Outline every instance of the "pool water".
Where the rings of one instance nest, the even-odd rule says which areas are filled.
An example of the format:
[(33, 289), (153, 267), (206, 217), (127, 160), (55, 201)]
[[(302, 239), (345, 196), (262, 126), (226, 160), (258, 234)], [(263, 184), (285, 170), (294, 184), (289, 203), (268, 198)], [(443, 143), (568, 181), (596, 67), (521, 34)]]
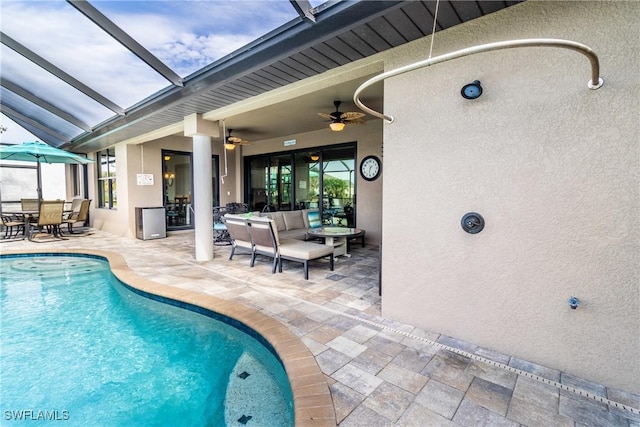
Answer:
[(211, 317), (140, 296), (121, 284), (111, 273), (107, 261), (94, 257), (64, 256), (20, 257), (3, 256), (0, 260), (0, 388), (2, 425), (45, 425), (47, 420), (56, 425), (145, 426), (281, 426), (293, 425), (293, 407), (291, 390), (281, 363), (265, 346), (248, 334)]

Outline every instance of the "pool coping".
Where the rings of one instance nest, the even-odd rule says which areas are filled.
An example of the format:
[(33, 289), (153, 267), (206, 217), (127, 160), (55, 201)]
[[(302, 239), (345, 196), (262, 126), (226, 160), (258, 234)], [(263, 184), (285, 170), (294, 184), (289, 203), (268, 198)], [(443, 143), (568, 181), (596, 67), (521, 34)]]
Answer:
[(128, 266), (123, 256), (114, 252), (98, 250), (80, 249), (48, 250), (25, 250), (3, 251), (3, 255), (40, 254), (66, 254), (98, 256), (107, 260), (114, 276), (127, 285), (142, 292), (200, 307), (230, 318), (242, 323), (262, 336), (273, 348), (282, 362), (290, 383), (293, 396), (295, 427), (333, 427), (337, 426), (335, 409), (328, 384), (314, 356), (302, 340), (279, 321), (259, 311), (241, 304), (194, 291), (176, 288), (158, 283), (138, 275)]

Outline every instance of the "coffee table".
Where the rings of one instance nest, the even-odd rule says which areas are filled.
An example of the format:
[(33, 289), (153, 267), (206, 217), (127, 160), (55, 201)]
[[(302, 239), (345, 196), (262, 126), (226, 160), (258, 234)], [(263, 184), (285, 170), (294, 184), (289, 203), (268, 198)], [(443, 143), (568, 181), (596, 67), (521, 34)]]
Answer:
[(347, 239), (361, 234), (363, 230), (358, 228), (336, 227), (321, 227), (309, 229), (308, 234), (312, 236), (325, 238), (325, 244), (334, 247), (334, 257), (343, 256), (349, 257), (352, 255), (347, 252)]

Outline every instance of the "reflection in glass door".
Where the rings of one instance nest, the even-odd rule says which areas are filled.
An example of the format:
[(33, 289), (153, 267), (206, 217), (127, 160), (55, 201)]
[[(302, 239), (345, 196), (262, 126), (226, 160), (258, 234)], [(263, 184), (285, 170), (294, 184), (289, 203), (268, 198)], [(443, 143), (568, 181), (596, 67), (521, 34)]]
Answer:
[(291, 200), (292, 198), (292, 176), (291, 155), (285, 155), (271, 157), (270, 180), (269, 188), (271, 193), (270, 199), (270, 203), (275, 206), (275, 210), (292, 210)]
[[(193, 204), (198, 202), (192, 199), (192, 183), (193, 179), (192, 166), (192, 154), (187, 152), (182, 152), (163, 150), (162, 152), (163, 187), (164, 191), (163, 202), (166, 212), (167, 228), (170, 230), (193, 228), (194, 220), (193, 215), (194, 213)], [(212, 170), (212, 180), (213, 206), (219, 205), (219, 155), (213, 155), (211, 164)]]
[(319, 151), (313, 151), (311, 152), (304, 152), (296, 153), (294, 157), (295, 161), (295, 204), (297, 209), (319, 208), (320, 180), (319, 176), (320, 164), (320, 155)]
[(324, 225), (354, 227), (355, 183), (355, 152), (353, 148), (349, 147), (343, 148), (336, 148), (324, 150), (322, 158), (322, 205), (323, 203), (322, 216)]
[(192, 223), (191, 197), (192, 193), (192, 168), (191, 153), (168, 151), (162, 151), (163, 160), (164, 203), (166, 211), (167, 227), (169, 229), (192, 228)]

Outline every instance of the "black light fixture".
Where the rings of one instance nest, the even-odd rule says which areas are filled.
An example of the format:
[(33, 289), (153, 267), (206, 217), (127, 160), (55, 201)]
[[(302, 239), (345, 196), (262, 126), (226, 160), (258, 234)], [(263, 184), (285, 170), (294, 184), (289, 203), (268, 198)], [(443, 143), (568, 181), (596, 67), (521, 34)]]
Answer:
[(467, 84), (461, 88), (461, 94), (465, 99), (476, 99), (482, 94), (483, 90), (479, 80), (476, 80), (471, 83)]

